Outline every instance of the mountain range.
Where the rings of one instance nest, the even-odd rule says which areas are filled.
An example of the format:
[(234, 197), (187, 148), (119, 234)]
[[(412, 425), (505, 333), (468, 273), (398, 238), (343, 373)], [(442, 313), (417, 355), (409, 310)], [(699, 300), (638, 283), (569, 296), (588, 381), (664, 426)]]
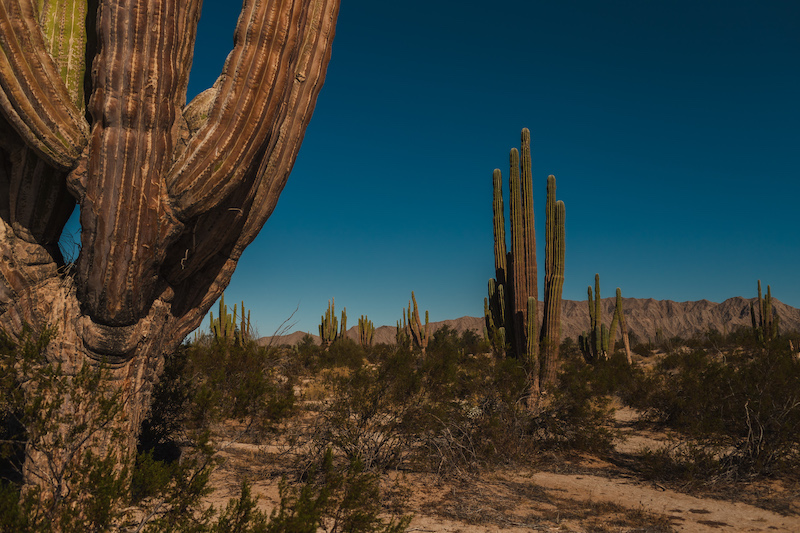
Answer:
[[(682, 302), (649, 299), (623, 298), (623, 308), (628, 329), (637, 335), (640, 340), (655, 339), (658, 329), (667, 339), (676, 336), (685, 338), (713, 329), (723, 333), (731, 331), (737, 327), (751, 325), (750, 304), (754, 303), (758, 314), (757, 298), (734, 297), (718, 303), (705, 300)], [(571, 337), (575, 338), (589, 328), (589, 313), (587, 301), (562, 300), (562, 338)], [(484, 327), (484, 317), (465, 317), (429, 323), (431, 333), (446, 325), (460, 333), (470, 329), (482, 336)], [(780, 319), (780, 332), (800, 331), (800, 309), (789, 306), (773, 298), (774, 311)], [(395, 343), (396, 326), (384, 326), (375, 328), (374, 343)], [(296, 344), (307, 332), (295, 332), (287, 335), (260, 338), (260, 343)], [(602, 322), (609, 326), (614, 312), (615, 298), (604, 298), (602, 302)], [(347, 330), (347, 337), (358, 339), (357, 325)], [(319, 336), (311, 334), (315, 341), (319, 344)], [(543, 303), (539, 301), (540, 317), (542, 312)]]

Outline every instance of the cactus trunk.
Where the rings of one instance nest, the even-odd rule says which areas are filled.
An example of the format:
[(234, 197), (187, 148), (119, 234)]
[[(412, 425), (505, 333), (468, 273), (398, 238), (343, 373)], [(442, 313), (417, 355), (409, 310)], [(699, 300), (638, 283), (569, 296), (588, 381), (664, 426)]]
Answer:
[[(165, 358), (201, 321), (228, 284), (240, 257), (271, 214), (291, 170), (323, 82), (330, 55), (340, 0), (244, 1), (233, 40), (233, 48), (216, 85), (186, 105), (186, 93), (201, 2), (169, 0), (44, 2), (22, 0), (4, 2), (0, 14), (0, 183), (0, 211), (0, 273), (0, 328), (17, 340), (25, 323), (40, 331), (48, 324), (58, 326), (58, 334), (48, 346), (46, 357), (72, 376), (86, 365), (110, 364), (112, 386), (124, 388), (125, 413), (82, 451), (96, 448), (113, 432), (126, 436), (115, 453), (123, 465), (132, 459), (142, 419), (149, 408), (150, 392)], [(77, 200), (80, 207), (81, 250), (70, 276), (55, 244)], [(44, 486), (56, 482), (52, 473), (62, 468), (32, 456), (26, 464), (26, 483)]]
[(555, 385), (557, 364), (561, 334), (561, 302), (564, 277), (565, 239), (565, 207), (563, 201), (556, 201), (556, 185), (555, 176), (549, 175), (547, 183), (546, 216), (545, 291), (540, 345), (541, 357), (541, 383), (543, 387)]
[(509, 203), (511, 252), (506, 253), (505, 228), (501, 174), (499, 170), (493, 171), (493, 209), (495, 278), (489, 281), (489, 295), (484, 303), (486, 334), (497, 354), (505, 354), (508, 342), (514, 355), (525, 362), (530, 376), (530, 389), (532, 396), (538, 395), (542, 384), (552, 386), (555, 380), (561, 332), (561, 297), (564, 275), (564, 235), (565, 211), (564, 204), (555, 200), (555, 178), (549, 175), (547, 185), (546, 223), (545, 294), (544, 311), (540, 326), (538, 311), (537, 265), (531, 169), (530, 132), (524, 128), (521, 137), (521, 153), (516, 149), (510, 150)]

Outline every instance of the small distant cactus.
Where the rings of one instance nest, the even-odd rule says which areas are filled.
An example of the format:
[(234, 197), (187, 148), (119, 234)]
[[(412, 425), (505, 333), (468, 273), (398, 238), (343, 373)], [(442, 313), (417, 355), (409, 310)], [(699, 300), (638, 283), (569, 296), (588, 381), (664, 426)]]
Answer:
[(750, 303), (751, 318), (753, 330), (759, 342), (763, 344), (767, 343), (774, 339), (778, 336), (779, 324), (779, 317), (777, 313), (773, 313), (773, 307), (770, 287), (768, 284), (766, 297), (762, 299), (762, 292), (761, 281), (758, 279), (758, 302), (759, 316), (757, 321), (753, 303)]
[[(220, 340), (232, 341), (240, 344), (252, 338), (253, 334), (250, 319), (250, 311), (245, 312), (245, 307), (243, 301), (241, 303), (241, 311), (238, 311), (235, 303), (232, 314), (228, 312), (223, 293), (220, 298), (218, 308), (218, 318), (214, 317), (213, 312), (210, 312), (209, 320), (210, 324), (210, 330), (215, 339)], [(237, 324), (237, 316), (241, 315), (238, 320)]]
[(621, 289), (617, 287), (615, 308), (610, 327), (606, 328), (602, 321), (602, 312), (599, 274), (595, 275), (595, 290), (593, 295), (591, 286), (588, 287), (588, 303), (590, 319), (590, 330), (581, 334), (579, 338), (579, 347), (586, 361), (593, 363), (600, 360), (607, 360), (614, 350), (617, 328), (620, 329), (625, 347), (628, 363), (632, 362), (629, 338), (622, 305)]
[(335, 299), (331, 299), (328, 303), (328, 307), (325, 314), (321, 316), (321, 323), (319, 326), (319, 330), (321, 342), (326, 348), (331, 346), (337, 340), (345, 337), (347, 320), (346, 313), (346, 308), (343, 309), (341, 316), (341, 329), (339, 329), (340, 322), (335, 315)]
[(362, 347), (366, 349), (372, 346), (375, 328), (373, 322), (363, 315), (359, 318), (358, 325), (358, 332), (359, 342)]
[(622, 302), (621, 289), (617, 287), (616, 296), (615, 316), (617, 316), (619, 320), (619, 324), (627, 359), (628, 364), (632, 364), (632, 355), (627, 327), (625, 320)]
[(409, 347), (411, 342), (410, 334), (410, 330), (407, 323), (406, 318), (406, 312), (403, 308), (402, 325), (400, 320), (397, 321), (396, 340), (397, 345), (403, 347)]
[(425, 355), (430, 337), (429, 328), (429, 318), (428, 311), (425, 312), (425, 320), (424, 324), (421, 322), (420, 315), (416, 299), (412, 290), (412, 299), (409, 303), (408, 309), (403, 308), (403, 330), (401, 334), (400, 323), (398, 320), (398, 332), (397, 334), (398, 344), (413, 341), (414, 345), (421, 349), (423, 355)]

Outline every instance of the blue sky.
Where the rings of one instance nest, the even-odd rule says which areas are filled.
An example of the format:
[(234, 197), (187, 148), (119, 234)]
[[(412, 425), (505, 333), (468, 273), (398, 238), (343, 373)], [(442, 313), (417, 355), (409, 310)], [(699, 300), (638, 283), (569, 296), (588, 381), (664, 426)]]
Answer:
[[(481, 314), (487, 281), (493, 274), (491, 175), (495, 167), (508, 174), (508, 150), (518, 145), (521, 128), (531, 129), (536, 225), (542, 266), (546, 175), (554, 174), (567, 212), (564, 299), (584, 299), (596, 272), (600, 273), (603, 296), (612, 296), (618, 286), (626, 297), (721, 301), (734, 296), (754, 297), (758, 278), (783, 302), (800, 307), (800, 5), (794, 0), (532, 1), (343, 0), (328, 76), (295, 166), (273, 215), (241, 260), (225, 297), (228, 304), (244, 300), (262, 336), (270, 334), (297, 308), (292, 329), (315, 332), (329, 299), (335, 297), (338, 311), (346, 305), (351, 326), (365, 313), (378, 325), (394, 325), (413, 290), (433, 321)], [(190, 97), (214, 83), (229, 49), (238, 11), (226, 0), (205, 0), (189, 90)]]

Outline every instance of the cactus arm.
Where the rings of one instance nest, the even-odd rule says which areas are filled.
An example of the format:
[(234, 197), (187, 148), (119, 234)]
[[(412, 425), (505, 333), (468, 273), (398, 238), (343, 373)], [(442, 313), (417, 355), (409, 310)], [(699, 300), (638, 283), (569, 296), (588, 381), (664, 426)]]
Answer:
[(597, 357), (597, 343), (596, 345), (597, 325), (593, 292), (591, 286), (588, 286), (588, 295), (587, 297), (590, 321), (590, 328), (587, 336), (586, 337), (589, 355), (591, 360)]
[(594, 316), (596, 333), (595, 337), (597, 356), (604, 355), (603, 339), (602, 332), (602, 312), (600, 292), (600, 287), (599, 274), (596, 274), (595, 279), (595, 307)]
[(493, 224), (494, 246), (495, 270), (497, 283), (501, 285), (506, 283), (507, 253), (506, 247), (505, 226), (504, 210), (502, 194), (502, 175), (499, 169), (493, 170)]
[[(539, 339), (537, 333), (537, 323), (533, 320), (529, 320), (527, 326), (526, 337), (527, 343), (526, 352), (527, 364), (530, 374), (530, 391), (532, 398), (536, 398), (540, 391), (540, 362), (537, 347), (538, 349)], [(535, 315), (538, 304), (535, 298), (529, 297), (527, 303), (528, 316)]]
[(521, 357), (526, 347), (524, 340), (525, 327), (524, 316), (527, 305), (527, 296), (524, 292), (525, 284), (523, 222), (519, 165), (519, 151), (513, 147), (510, 152), (510, 170), (509, 185), (510, 193), (511, 245), (512, 291), (513, 304), (511, 321), (513, 324), (515, 351)]
[(765, 337), (772, 338), (773, 320), (772, 305), (771, 288), (769, 284), (767, 287), (766, 299), (765, 297), (763, 316), (764, 316), (764, 323), (763, 327), (765, 332)]
[(85, 81), (87, 37), (88, 30), (87, 22), (91, 23), (88, 13), (89, 8), (87, 0), (60, 0), (43, 2), (39, 16), (39, 21), (45, 40), (47, 48), (59, 69), (60, 76), (63, 81), (72, 102), (82, 113), (85, 109), (84, 86)]
[(607, 346), (606, 350), (609, 355), (614, 352), (615, 343), (617, 327), (618, 327), (619, 317), (616, 307), (612, 317), (612, 321), (608, 330), (608, 339)]
[[(170, 194), (181, 218), (189, 218), (216, 205), (245, 179), (248, 163), (257, 157), (265, 142), (271, 147), (267, 152), (274, 155), (262, 161), (259, 173), (267, 173), (270, 180), (285, 181), (281, 167), (294, 159), (323, 81), (339, 6), (336, 0), (280, 0), (269, 2), (246, 0), (234, 36), (234, 48), (227, 60), (220, 78), (218, 91), (207, 121), (176, 161), (167, 181)], [(293, 4), (304, 4), (305, 9), (288, 9)]]
[(561, 299), (564, 279), (565, 235), (565, 210), (564, 203), (556, 200), (556, 187), (555, 176), (549, 175), (547, 183), (546, 216), (545, 285), (544, 308), (540, 338), (541, 370), (541, 380), (543, 385), (551, 386), (555, 384), (556, 378), (556, 368), (559, 352), (559, 346), (561, 338)]
[[(44, 35), (36, 17), (36, 9), (32, 0), (11, 0), (0, 3), (0, 93), (0, 109), (25, 143), (50, 165), (61, 170), (68, 170), (74, 167), (88, 141), (88, 124), (61, 77), (61, 70), (48, 50)], [(78, 44), (83, 39), (85, 47), (85, 34), (77, 39)]]
[[(530, 143), (530, 131), (525, 127), (521, 133), (521, 159), (520, 163), (521, 179), (521, 206), (523, 213), (524, 265), (525, 307), (525, 322), (527, 330), (534, 332), (535, 343), (528, 343), (534, 350), (532, 355), (538, 359), (538, 345), (539, 333), (538, 304), (531, 308), (528, 304), (528, 298), (532, 298), (538, 303), (538, 274), (536, 251), (536, 240), (534, 220), (534, 211), (532, 187), (532, 169)], [(527, 326), (528, 322), (533, 322), (533, 329)], [(529, 314), (532, 309), (533, 315)]]
[(617, 313), (619, 320), (619, 326), (622, 337), (628, 364), (632, 364), (632, 356), (627, 328), (625, 320), (623, 305), (620, 288), (617, 288), (617, 300), (615, 313)]

